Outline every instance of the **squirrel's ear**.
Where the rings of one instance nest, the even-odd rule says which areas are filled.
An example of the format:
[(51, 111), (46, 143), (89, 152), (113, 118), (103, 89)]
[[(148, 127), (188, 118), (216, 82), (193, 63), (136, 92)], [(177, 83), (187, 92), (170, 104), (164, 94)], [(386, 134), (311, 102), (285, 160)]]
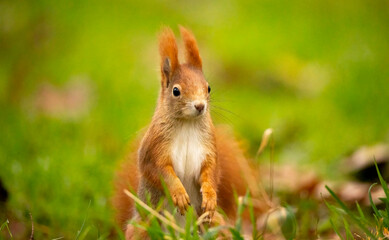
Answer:
[(179, 63), (178, 62), (178, 53), (176, 40), (173, 32), (170, 28), (166, 27), (164, 28), (163, 28), (159, 36), (159, 49), (161, 60), (162, 87), (163, 86), (168, 87), (169, 83), (174, 72), (177, 68)]
[(196, 40), (194, 36), (190, 31), (185, 28), (181, 26), (180, 25), (180, 30), (182, 38), (184, 42), (186, 52), (185, 54), (187, 63), (191, 65), (200, 69), (201, 71), (202, 67), (202, 61), (199, 52)]

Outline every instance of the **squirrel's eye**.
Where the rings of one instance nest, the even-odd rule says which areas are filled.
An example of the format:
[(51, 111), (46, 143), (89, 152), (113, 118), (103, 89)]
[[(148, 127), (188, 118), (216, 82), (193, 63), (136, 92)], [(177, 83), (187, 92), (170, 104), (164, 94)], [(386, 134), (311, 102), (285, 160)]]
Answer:
[(176, 98), (177, 97), (180, 95), (180, 92), (178, 88), (176, 87), (174, 87), (173, 90), (173, 94)]
[(208, 93), (210, 93), (211, 89), (209, 85), (208, 88)]

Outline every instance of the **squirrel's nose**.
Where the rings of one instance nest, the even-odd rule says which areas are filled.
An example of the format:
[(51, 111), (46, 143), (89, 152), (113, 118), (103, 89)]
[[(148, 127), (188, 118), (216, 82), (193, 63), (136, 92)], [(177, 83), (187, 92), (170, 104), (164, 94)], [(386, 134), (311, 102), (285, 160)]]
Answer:
[(196, 104), (195, 107), (196, 108), (198, 112), (202, 112), (204, 108), (204, 104), (202, 103), (198, 103), (200, 104)]

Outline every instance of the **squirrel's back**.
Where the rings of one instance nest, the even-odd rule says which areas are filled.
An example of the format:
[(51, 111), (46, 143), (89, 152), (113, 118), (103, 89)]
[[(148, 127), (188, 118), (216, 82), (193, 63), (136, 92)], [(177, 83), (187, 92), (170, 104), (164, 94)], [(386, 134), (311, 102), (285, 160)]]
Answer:
[[(127, 155), (125, 160), (122, 163), (119, 171), (117, 171), (114, 181), (114, 194), (112, 200), (113, 207), (115, 208), (116, 213), (116, 221), (119, 225), (124, 230), (127, 222), (134, 214), (135, 209), (133, 200), (128, 196), (124, 193), (124, 189), (129, 190), (133, 192), (137, 192), (138, 185), (140, 177), (138, 168), (137, 163), (137, 151), (132, 149), (131, 148), (131, 152)], [(136, 146), (140, 144), (138, 140)]]

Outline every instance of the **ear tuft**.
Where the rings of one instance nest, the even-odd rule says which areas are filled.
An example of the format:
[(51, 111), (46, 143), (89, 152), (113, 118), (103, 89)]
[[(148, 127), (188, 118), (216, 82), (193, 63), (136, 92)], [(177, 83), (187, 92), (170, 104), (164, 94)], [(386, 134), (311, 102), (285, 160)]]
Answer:
[(186, 51), (186, 59), (187, 63), (191, 65), (200, 69), (201, 71), (202, 67), (202, 62), (196, 40), (194, 36), (190, 31), (185, 28), (181, 26), (180, 25), (180, 30), (182, 38), (183, 39)]
[(159, 49), (161, 60), (161, 62), (162, 84), (167, 87), (169, 84), (170, 79), (174, 72), (177, 68), (179, 64), (178, 61), (178, 53), (176, 40), (173, 32), (170, 28), (166, 27), (164, 27), (161, 32), (159, 36)]
[(171, 71), (171, 65), (169, 57), (166, 57), (164, 61), (163, 62), (162, 69), (164, 76), (168, 79), (169, 79)]

